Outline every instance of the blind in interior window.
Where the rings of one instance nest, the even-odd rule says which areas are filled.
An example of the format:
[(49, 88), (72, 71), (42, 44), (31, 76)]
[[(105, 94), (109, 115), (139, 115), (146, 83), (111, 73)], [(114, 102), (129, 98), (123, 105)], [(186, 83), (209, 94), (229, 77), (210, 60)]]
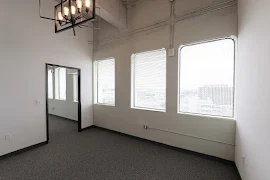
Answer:
[(48, 71), (48, 97), (49, 99), (53, 99), (53, 71), (54, 70), (50, 69)]
[(59, 95), (59, 68), (55, 68), (54, 71), (55, 81), (54, 85), (55, 83), (55, 88), (54, 86), (55, 90), (55, 99), (59, 99), (60, 98)]
[(97, 93), (98, 99), (97, 97), (97, 102), (101, 104), (105, 104), (114, 105), (115, 103), (115, 61), (112, 57), (112, 59), (108, 59), (99, 61), (97, 61)]
[(73, 75), (73, 86), (74, 90), (73, 88), (74, 96), (74, 102), (78, 102), (78, 75)]
[(133, 107), (138, 108), (160, 110), (166, 110), (166, 49), (161, 49), (159, 50), (152, 51), (141, 53), (135, 54), (132, 59), (132, 69), (133, 101)]
[(59, 75), (60, 84), (59, 84), (60, 86), (60, 90), (59, 88), (60, 94), (60, 99), (62, 100), (66, 100), (66, 68), (60, 68)]
[(66, 68), (55, 68), (55, 99), (66, 100)]

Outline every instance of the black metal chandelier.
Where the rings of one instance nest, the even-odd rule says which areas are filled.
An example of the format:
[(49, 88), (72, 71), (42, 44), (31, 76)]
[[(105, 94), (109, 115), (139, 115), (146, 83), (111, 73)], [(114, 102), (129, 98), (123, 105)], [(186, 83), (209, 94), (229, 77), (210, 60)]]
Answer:
[(77, 26), (81, 28), (87, 26), (83, 25), (83, 24), (89, 21), (91, 21), (95, 20), (95, 13), (96, 5), (95, 0), (61, 0), (61, 2), (55, 6), (55, 18), (51, 18), (45, 17), (41, 15), (41, 0), (39, 0), (39, 12), (40, 18), (46, 19), (55, 21), (55, 33), (58, 33), (72, 28), (73, 30), (74, 36), (76, 36), (75, 27)]

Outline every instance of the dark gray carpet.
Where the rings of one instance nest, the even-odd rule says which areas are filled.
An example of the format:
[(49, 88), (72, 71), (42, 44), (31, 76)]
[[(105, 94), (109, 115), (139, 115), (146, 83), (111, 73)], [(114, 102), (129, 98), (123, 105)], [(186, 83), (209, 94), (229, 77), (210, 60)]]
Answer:
[(37, 148), (12, 157), (7, 158), (0, 161), (0, 179), (3, 180), (103, 180), (107, 179), (112, 180), (204, 180), (239, 180), (237, 172), (233, 166), (217, 161), (198, 156), (191, 153), (183, 152), (153, 143), (108, 131), (97, 128), (92, 128), (81, 133), (77, 133), (77, 124), (73, 122), (63, 119), (54, 117), (50, 117), (50, 143)]

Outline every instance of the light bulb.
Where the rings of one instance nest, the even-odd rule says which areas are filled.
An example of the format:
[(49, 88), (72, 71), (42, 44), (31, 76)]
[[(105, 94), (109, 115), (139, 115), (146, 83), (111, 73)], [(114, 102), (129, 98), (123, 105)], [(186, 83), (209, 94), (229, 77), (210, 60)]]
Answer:
[(77, 8), (80, 9), (82, 8), (82, 0), (78, 0), (76, 1), (77, 3)]
[(62, 13), (60, 12), (58, 12), (58, 20), (63, 20)]
[(64, 7), (64, 15), (67, 16), (69, 15), (69, 9), (66, 7)]
[(85, 6), (88, 8), (90, 8), (90, 0), (85, 0)]
[(71, 6), (71, 14), (74, 15), (76, 14), (76, 7), (75, 6)]

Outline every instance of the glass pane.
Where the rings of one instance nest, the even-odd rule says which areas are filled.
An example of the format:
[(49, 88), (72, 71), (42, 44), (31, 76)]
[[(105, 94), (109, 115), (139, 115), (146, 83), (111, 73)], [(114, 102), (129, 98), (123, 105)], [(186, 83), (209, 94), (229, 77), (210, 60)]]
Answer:
[(230, 39), (221, 40), (188, 46), (186, 46), (179, 51), (180, 56), (180, 90), (179, 94), (180, 100), (180, 112), (189, 113), (209, 115), (217, 116), (232, 117), (233, 115), (234, 84), (234, 42)]
[(98, 103), (103, 104), (115, 105), (115, 63), (114, 59), (107, 59), (109, 60), (105, 60), (99, 61), (97, 63), (97, 71), (98, 97)]
[(162, 110), (166, 110), (166, 49), (151, 51), (149, 52), (139, 53), (134, 56), (132, 64), (133, 90), (133, 102), (133, 106), (139, 108), (151, 109)]

